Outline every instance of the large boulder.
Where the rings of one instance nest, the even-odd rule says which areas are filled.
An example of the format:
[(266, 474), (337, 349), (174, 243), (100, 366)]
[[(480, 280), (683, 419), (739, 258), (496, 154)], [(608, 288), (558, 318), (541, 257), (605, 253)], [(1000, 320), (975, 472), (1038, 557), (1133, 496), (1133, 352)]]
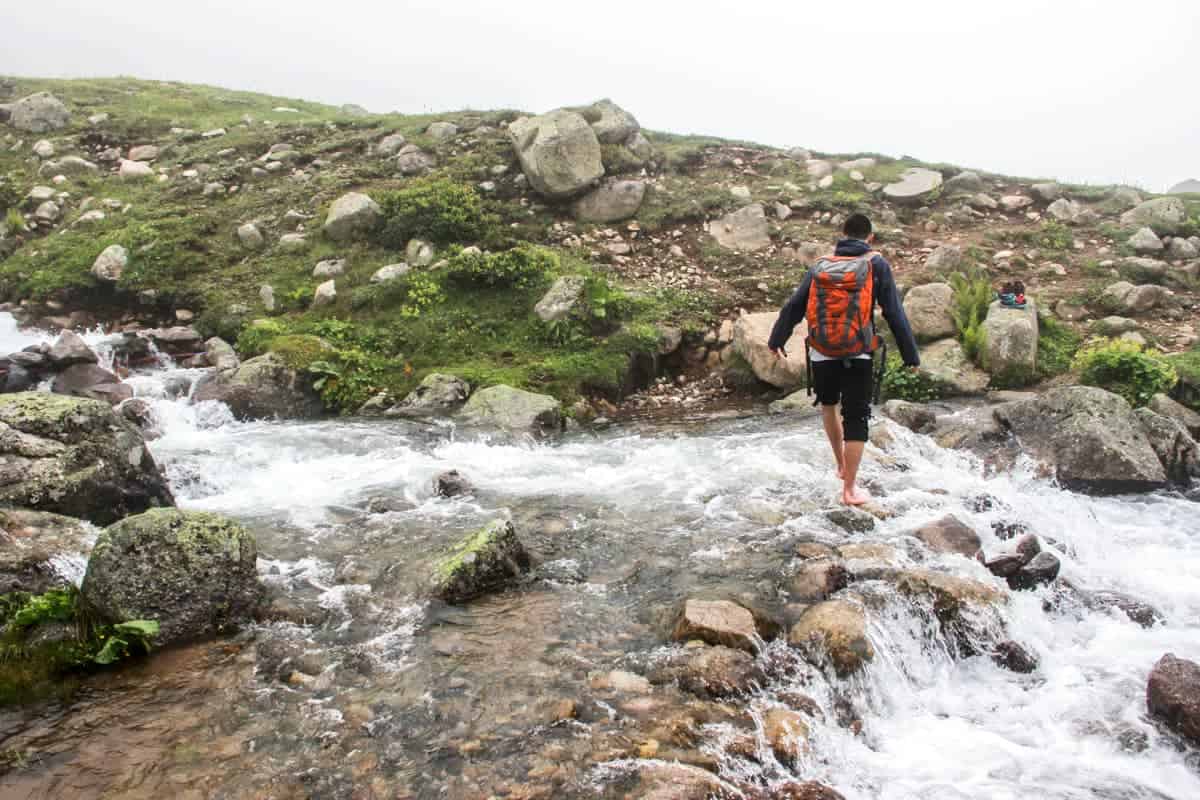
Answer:
[(991, 378), (987, 373), (977, 367), (967, 356), (961, 344), (955, 338), (947, 338), (922, 347), (920, 372), (939, 384), (944, 396), (970, 396), (985, 393)]
[(49, 92), (40, 92), (21, 99), (9, 106), (9, 124), (21, 131), (39, 133), (61, 129), (70, 123), (70, 113), (64, 104)]
[(289, 366), (281, 356), (275, 353), (269, 353), (248, 360), (236, 368), (211, 375), (197, 386), (194, 395), (194, 402), (217, 400), (229, 406), (235, 417), (245, 420), (278, 418), (285, 419), (309, 419), (321, 416), (324, 410), (322, 401), (312, 386), (313, 381), (307, 373)]
[(1030, 297), (1024, 309), (1006, 308), (998, 301), (993, 301), (983, 325), (985, 340), (982, 356), (983, 366), (999, 385), (1023, 385), (1032, 381), (1035, 375), (1039, 330), (1036, 303)]
[(604, 182), (594, 190), (575, 201), (572, 206), (572, 212), (575, 218), (581, 222), (608, 223), (624, 220), (635, 216), (642, 203), (646, 189), (645, 182), (640, 180), (618, 180)]
[(456, 376), (437, 373), (433, 373), (426, 376), (417, 388), (408, 394), (402, 402), (387, 411), (387, 415), (415, 418), (448, 415), (454, 412), (465, 403), (470, 393), (470, 385)]
[(934, 272), (947, 273), (959, 269), (966, 263), (966, 256), (960, 246), (946, 243), (935, 248), (926, 259), (925, 266)]
[(1035, 398), (999, 405), (993, 410), (997, 421), (1015, 435), (1021, 448), (1052, 469), (1059, 483), (1069, 489), (1100, 494), (1149, 491), (1163, 487), (1167, 479), (1163, 466), (1132, 409), (1123, 398), (1096, 387), (1072, 386), (1051, 389)]
[(157, 506), (173, 506), (174, 499), (141, 434), (130, 423), (119, 417), (107, 403), (46, 393), (19, 393), (0, 396), (0, 504), (62, 514), (104, 524)]
[(1128, 227), (1141, 226), (1149, 227), (1159, 234), (1177, 234), (1187, 219), (1187, 210), (1183, 201), (1177, 197), (1158, 197), (1143, 202), (1121, 215), (1121, 224)]
[(158, 621), (160, 627), (155, 643), (160, 645), (218, 635), (252, 618), (263, 597), (256, 566), (256, 538), (239, 524), (213, 513), (158, 508), (123, 520), (107, 528), (96, 540), (82, 585), (83, 598), (105, 622), (116, 623), (138, 619)]
[(478, 391), (472, 395), (457, 417), (465, 425), (498, 428), (505, 431), (543, 435), (561, 431), (563, 421), (560, 401), (552, 397), (529, 392), (504, 385), (497, 385)]
[(445, 602), (452, 604), (461, 604), (490, 591), (494, 591), (517, 579), (529, 570), (531, 562), (530, 556), (518, 538), (511, 522), (500, 520), (491, 523), (460, 541), (438, 559), (433, 568), (431, 594)]
[(96, 533), (92, 526), (80, 520), (55, 514), (18, 509), (0, 510), (0, 595), (16, 592), (39, 594), (53, 588), (73, 585), (81, 576)]
[(578, 193), (604, 174), (599, 140), (585, 118), (578, 113), (566, 110), (558, 110), (534, 117), (522, 117), (509, 124), (508, 133), (526, 178), (534, 190), (549, 198), (564, 198)]
[(1162, 252), (1164, 248), (1163, 241), (1148, 227), (1142, 227), (1135, 232), (1127, 241), (1128, 245), (1133, 248), (1136, 252), (1144, 254)]
[(769, 227), (763, 205), (755, 203), (729, 213), (717, 220), (712, 221), (709, 226), (709, 232), (720, 246), (733, 250), (752, 251), (761, 249), (770, 245)]
[(559, 277), (535, 306), (534, 310), (540, 321), (548, 323), (562, 319), (570, 315), (578, 305), (582, 298), (586, 284), (586, 278), (581, 275), (565, 275)]
[(1059, 221), (1073, 225), (1090, 223), (1096, 219), (1096, 214), (1081, 203), (1064, 197), (1054, 200), (1047, 208), (1047, 215)]
[(875, 657), (875, 651), (867, 633), (867, 618), (863, 605), (847, 600), (829, 600), (809, 607), (789, 632), (789, 644), (800, 649), (808, 659), (819, 666), (829, 664), (839, 676), (846, 677), (859, 671)]
[(122, 382), (118, 376), (94, 363), (76, 363), (56, 375), (51, 386), (51, 391), (56, 394), (99, 400), (114, 406), (134, 396), (130, 386)]
[(914, 167), (905, 171), (897, 182), (888, 185), (883, 188), (883, 193), (887, 198), (900, 203), (918, 203), (926, 201), (943, 185), (943, 177), (940, 172), (924, 168)]
[(119, 281), (128, 262), (129, 255), (127, 250), (123, 246), (114, 244), (107, 247), (98, 255), (91, 269), (92, 274), (101, 281), (112, 283)]
[(1186, 484), (1200, 476), (1200, 448), (1184, 424), (1176, 419), (1161, 415), (1148, 408), (1140, 408), (1134, 411), (1141, 424), (1147, 439), (1155, 451), (1166, 473), (1168, 479), (1181, 484)]
[(954, 336), (957, 330), (952, 313), (954, 292), (950, 285), (943, 283), (931, 283), (912, 287), (905, 296), (903, 306), (914, 334), (919, 342), (929, 342)]
[(324, 233), (336, 241), (348, 241), (371, 231), (380, 219), (382, 212), (377, 203), (366, 194), (351, 192), (340, 196), (331, 206), (323, 227)]
[(973, 195), (985, 191), (986, 187), (982, 178), (976, 173), (972, 171), (964, 171), (944, 181), (944, 190), (948, 196), (967, 195)]
[(580, 113), (590, 124), (600, 144), (623, 144), (641, 128), (635, 117), (609, 99), (603, 99), (587, 107), (580, 109)]
[(1152, 411), (1160, 415), (1176, 420), (1184, 425), (1193, 438), (1200, 438), (1200, 414), (1162, 393), (1155, 395), (1146, 406)]
[(1153, 310), (1171, 296), (1170, 290), (1155, 284), (1134, 285), (1126, 281), (1119, 281), (1106, 287), (1100, 298), (1101, 304), (1113, 311), (1129, 314), (1138, 314)]
[(804, 384), (806, 363), (803, 343), (807, 335), (806, 322), (798, 325), (790, 341), (792, 345), (787, 358), (778, 358), (769, 350), (768, 343), (772, 329), (778, 316), (774, 311), (741, 315), (734, 325), (733, 346), (736, 353), (747, 362), (760, 380), (782, 389), (794, 388)]
[(1200, 665), (1192, 661), (1178, 658), (1173, 654), (1167, 653), (1156, 663), (1149, 677), (1146, 694), (1148, 711), (1152, 717), (1163, 722), (1170, 729), (1186, 739), (1194, 746), (1200, 746)]
[(46, 357), (55, 368), (62, 369), (78, 364), (97, 363), (99, 359), (95, 353), (79, 335), (71, 331), (63, 331), (47, 353)]

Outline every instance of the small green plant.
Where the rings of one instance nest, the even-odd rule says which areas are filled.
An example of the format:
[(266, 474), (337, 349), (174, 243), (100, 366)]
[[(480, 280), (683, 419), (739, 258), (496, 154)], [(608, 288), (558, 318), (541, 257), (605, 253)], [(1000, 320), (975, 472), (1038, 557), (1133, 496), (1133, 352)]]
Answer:
[(1080, 336), (1070, 328), (1053, 318), (1048, 316), (1040, 318), (1037, 357), (1037, 373), (1040, 378), (1050, 378), (1068, 371), (1080, 344)]
[(311, 286), (305, 285), (301, 285), (283, 295), (282, 299), (285, 306), (292, 309), (300, 311), (308, 309), (311, 305), (315, 295), (315, 291)]
[(20, 211), (14, 207), (10, 207), (5, 211), (4, 225), (5, 231), (9, 234), (13, 234), (25, 231), (25, 224), (24, 217)]
[(418, 237), (428, 239), (439, 244), (472, 241), (482, 236), (491, 220), (484, 212), (481, 200), (475, 189), (470, 186), (442, 178), (421, 178), (396, 191), (382, 194), (379, 198), (382, 220), (376, 232), (377, 241), (384, 246), (396, 250), (403, 250), (410, 240)]
[(533, 245), (525, 244), (497, 254), (471, 251), (458, 253), (451, 258), (447, 267), (447, 275), (452, 279), (462, 283), (490, 286), (508, 286), (516, 288), (528, 288), (545, 282), (549, 276), (559, 271), (561, 265), (559, 256), (551, 250)]
[(1101, 387), (1122, 396), (1134, 407), (1144, 406), (1156, 394), (1168, 391), (1177, 383), (1178, 375), (1171, 362), (1159, 354), (1145, 349), (1135, 342), (1113, 340), (1085, 348), (1076, 355), (1073, 364), (1080, 372), (1080, 383)]
[(245, 327), (238, 336), (236, 343), (236, 350), (245, 357), (252, 357), (263, 354), (267, 349), (271, 341), (287, 333), (285, 326), (276, 320), (259, 320), (254, 323)]
[(906, 368), (898, 355), (893, 354), (888, 360), (882, 382), (881, 391), (886, 399), (898, 399), (920, 403), (930, 402), (939, 399), (942, 393), (939, 384), (927, 374)]
[(417, 318), (427, 309), (444, 301), (445, 295), (439, 282), (429, 274), (419, 273), (409, 276), (406, 281), (407, 291), (405, 302), (401, 305), (400, 313), (404, 318)]
[(993, 292), (989, 276), (983, 269), (975, 268), (971, 270), (956, 272), (949, 277), (949, 283), (954, 291), (951, 312), (964, 352), (969, 359), (978, 363), (982, 355), (985, 343), (983, 324), (993, 297)]
[(109, 665), (130, 656), (149, 652), (154, 639), (159, 633), (160, 627), (158, 622), (153, 620), (134, 620), (129, 622), (119, 623), (98, 633), (96, 638), (104, 644), (91, 660), (100, 665)]

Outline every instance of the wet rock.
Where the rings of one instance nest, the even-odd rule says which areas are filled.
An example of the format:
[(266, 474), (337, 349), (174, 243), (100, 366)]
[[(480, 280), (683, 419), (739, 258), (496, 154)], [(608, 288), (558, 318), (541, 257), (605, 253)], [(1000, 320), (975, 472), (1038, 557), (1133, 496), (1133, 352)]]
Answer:
[(576, 308), (581, 301), (586, 284), (586, 278), (581, 275), (565, 275), (559, 277), (535, 306), (534, 310), (540, 321), (548, 323), (562, 319), (570, 315)]
[(535, 435), (547, 435), (561, 431), (563, 424), (561, 405), (554, 397), (528, 392), (505, 385), (497, 385), (475, 392), (456, 417), (462, 424), (495, 428), (516, 433), (531, 433)]
[(433, 568), (431, 594), (447, 603), (461, 604), (483, 594), (497, 590), (512, 582), (529, 570), (531, 563), (530, 556), (518, 538), (511, 522), (501, 520), (490, 523), (462, 540), (436, 561)]
[(1015, 553), (1004, 553), (995, 556), (985, 561), (984, 565), (992, 574), (1002, 578), (1006, 578), (1016, 573), (1019, 569), (1025, 565), (1026, 561), (1023, 557)]
[(774, 800), (845, 800), (844, 796), (835, 790), (829, 787), (814, 781), (802, 782), (804, 783), (790, 782), (775, 786), (770, 790), (770, 794), (764, 797)]
[(929, 342), (954, 336), (957, 330), (952, 313), (954, 292), (951, 286), (945, 283), (931, 283), (912, 287), (904, 297), (903, 306), (914, 334), (919, 342)]
[(151, 405), (145, 399), (133, 397), (121, 402), (116, 408), (117, 413), (136, 427), (147, 441), (151, 441), (161, 435), (158, 429)]
[(826, 600), (833, 594), (847, 586), (849, 582), (849, 575), (840, 559), (822, 557), (810, 559), (801, 564), (796, 574), (788, 579), (785, 588), (792, 600), (803, 603), (814, 603)]
[(897, 399), (892, 399), (885, 402), (881, 409), (881, 413), (886, 417), (911, 430), (918, 433), (923, 433), (932, 429), (936, 423), (937, 413), (935, 407), (923, 404), (915, 403)]
[(758, 251), (770, 245), (769, 227), (763, 205), (755, 203), (732, 212), (710, 223), (709, 232), (719, 245), (728, 249), (743, 251)]
[(81, 569), (95, 534), (90, 525), (77, 519), (48, 513), (16, 509), (0, 510), (0, 595), (12, 592), (42, 593), (51, 589), (72, 585), (78, 578), (77, 569)]
[(876, 523), (875, 517), (869, 513), (859, 508), (847, 506), (833, 509), (826, 512), (825, 517), (836, 526), (851, 533), (865, 533), (874, 530)]
[(183, 356), (191, 356), (203, 349), (203, 336), (192, 327), (177, 326), (166, 329), (152, 329), (144, 332), (160, 351), (174, 357)]
[(752, 656), (740, 650), (722, 646), (686, 647), (681, 654), (672, 658), (655, 677), (661, 682), (675, 679), (682, 689), (704, 698), (715, 699), (747, 695), (766, 680), (763, 673)]
[(214, 400), (224, 402), (238, 419), (249, 420), (277, 418), (284, 419), (310, 419), (320, 417), (324, 411), (323, 403), (313, 388), (311, 379), (304, 373), (288, 366), (277, 353), (269, 353), (248, 360), (235, 369), (217, 373), (203, 380), (195, 389), (194, 402)]
[(714, 773), (700, 768), (679, 763), (670, 763), (662, 761), (649, 761), (638, 767), (637, 782), (628, 796), (646, 800), (700, 800), (731, 795), (726, 786)]
[(933, 551), (941, 553), (956, 553), (972, 559), (981, 549), (981, 540), (974, 530), (952, 515), (948, 515), (940, 519), (926, 524), (914, 532), (914, 536)]
[(252, 618), (263, 596), (256, 570), (256, 544), (254, 536), (239, 524), (215, 514), (173, 509), (156, 509), (125, 519), (107, 528), (98, 538), (91, 556), (81, 590), (84, 598), (102, 619), (113, 623), (139, 619), (158, 620), (161, 629), (154, 642), (158, 645), (221, 634)]
[(809, 727), (803, 716), (797, 712), (787, 708), (775, 707), (766, 711), (763, 715), (763, 732), (776, 757), (785, 764), (794, 764), (809, 750)]
[(433, 481), (435, 495), (442, 497), (450, 498), (472, 493), (474, 488), (470, 481), (455, 469), (442, 473), (435, 477)]
[(80, 336), (71, 331), (63, 331), (45, 356), (56, 369), (63, 369), (78, 364), (94, 364), (98, 362), (98, 357)]
[(1028, 674), (1034, 672), (1038, 667), (1038, 661), (1036, 657), (1020, 644), (1010, 640), (1006, 640), (997, 644), (991, 655), (993, 662), (999, 666), (1010, 671), (1022, 674)]
[(999, 591), (981, 582), (966, 578), (961, 578), (945, 573), (921, 569), (897, 570), (888, 577), (900, 593), (913, 597), (929, 597), (933, 602), (934, 611), (945, 624), (956, 621), (964, 609), (971, 607), (980, 608), (997, 604), (1003, 601), (1004, 597)]
[(727, 600), (711, 600), (688, 599), (685, 603), (673, 630), (672, 639), (681, 643), (699, 639), (711, 645), (720, 645), (752, 653), (756, 653), (759, 631), (754, 615), (749, 609)]
[(535, 117), (522, 117), (509, 125), (508, 134), (526, 178), (533, 189), (544, 196), (557, 199), (571, 196), (585, 188), (604, 174), (599, 140), (585, 118), (577, 113), (565, 110), (557, 110)]
[(1022, 449), (1053, 470), (1060, 484), (1069, 489), (1102, 494), (1148, 491), (1164, 487), (1167, 477), (1158, 455), (1146, 437), (1138, 418), (1125, 400), (1102, 389), (1082, 386), (1053, 388), (1034, 399), (1005, 404), (994, 408), (993, 412), (998, 422), (1015, 435)]
[(1165, 619), (1161, 612), (1150, 604), (1130, 595), (1114, 591), (1097, 591), (1083, 594), (1083, 601), (1085, 605), (1094, 610), (1115, 608), (1125, 614), (1129, 619), (1145, 628), (1151, 628)]
[(1178, 658), (1169, 652), (1156, 663), (1149, 677), (1147, 688), (1147, 707), (1151, 717), (1165, 724), (1168, 728), (1186, 739), (1193, 745), (1200, 746), (1200, 666), (1192, 661)]
[(340, 196), (332, 205), (325, 221), (323, 229), (327, 236), (336, 241), (349, 241), (365, 234), (375, 227), (382, 214), (380, 207), (366, 194), (351, 192)]
[(46, 393), (20, 393), (0, 396), (0, 504), (52, 512), (87, 519), (102, 525), (156, 506), (173, 506), (173, 496), (137, 429), (116, 414), (107, 403)]
[(1169, 480), (1185, 485), (1200, 477), (1200, 446), (1192, 437), (1184, 423), (1176, 419), (1160, 415), (1148, 408), (1139, 408), (1134, 412), (1142, 427), (1144, 433), (1158, 457)]
[(1042, 551), (1033, 557), (1030, 561), (1015, 572), (1007, 577), (1007, 581), (1010, 587), (1015, 590), (1025, 590), (1053, 582), (1057, 577), (1061, 568), (1061, 564), (1058, 558), (1048, 551)]
[(437, 373), (432, 373), (424, 378), (419, 386), (407, 395), (403, 401), (386, 412), (387, 416), (416, 417), (427, 417), (451, 414), (465, 403), (470, 393), (470, 385), (455, 376)]
[(803, 351), (803, 341), (807, 334), (805, 322), (798, 325), (791, 340), (792, 348), (787, 358), (778, 358), (769, 351), (768, 342), (778, 314), (773, 311), (751, 314), (742, 314), (733, 325), (733, 350), (748, 363), (758, 379), (782, 389), (794, 388), (803, 385), (805, 373), (805, 359)]
[(845, 600), (829, 600), (813, 606), (807, 610), (792, 628), (789, 635), (789, 644), (800, 649), (811, 662), (818, 666), (830, 663), (839, 676), (846, 677), (859, 671), (875, 657), (874, 648), (866, 633), (867, 617), (862, 605)]
[(3, 393), (13, 393), (29, 391), (35, 389), (38, 383), (38, 378), (32, 371), (16, 363), (10, 363), (3, 377)]
[(131, 387), (123, 383), (118, 376), (92, 363), (76, 363), (59, 373), (52, 382), (51, 391), (56, 394), (85, 398), (102, 401), (114, 406), (134, 396)]

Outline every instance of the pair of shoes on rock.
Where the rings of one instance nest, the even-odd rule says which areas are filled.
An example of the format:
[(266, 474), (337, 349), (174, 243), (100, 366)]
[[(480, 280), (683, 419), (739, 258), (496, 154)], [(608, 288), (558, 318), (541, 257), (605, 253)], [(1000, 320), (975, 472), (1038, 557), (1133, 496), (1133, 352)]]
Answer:
[(1025, 288), (1023, 282), (1019, 281), (1005, 283), (998, 294), (1002, 306), (1012, 308), (1023, 308), (1027, 305), (1024, 292)]

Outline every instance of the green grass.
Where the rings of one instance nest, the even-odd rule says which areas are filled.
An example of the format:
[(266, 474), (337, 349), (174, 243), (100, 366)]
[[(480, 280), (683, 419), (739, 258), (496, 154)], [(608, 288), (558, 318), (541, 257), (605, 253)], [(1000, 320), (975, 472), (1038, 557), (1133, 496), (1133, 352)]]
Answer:
[(1046, 379), (1065, 373), (1071, 369), (1072, 361), (1081, 343), (1081, 337), (1066, 325), (1048, 316), (1044, 316), (1039, 319), (1039, 331), (1037, 361), (1037, 378)]

